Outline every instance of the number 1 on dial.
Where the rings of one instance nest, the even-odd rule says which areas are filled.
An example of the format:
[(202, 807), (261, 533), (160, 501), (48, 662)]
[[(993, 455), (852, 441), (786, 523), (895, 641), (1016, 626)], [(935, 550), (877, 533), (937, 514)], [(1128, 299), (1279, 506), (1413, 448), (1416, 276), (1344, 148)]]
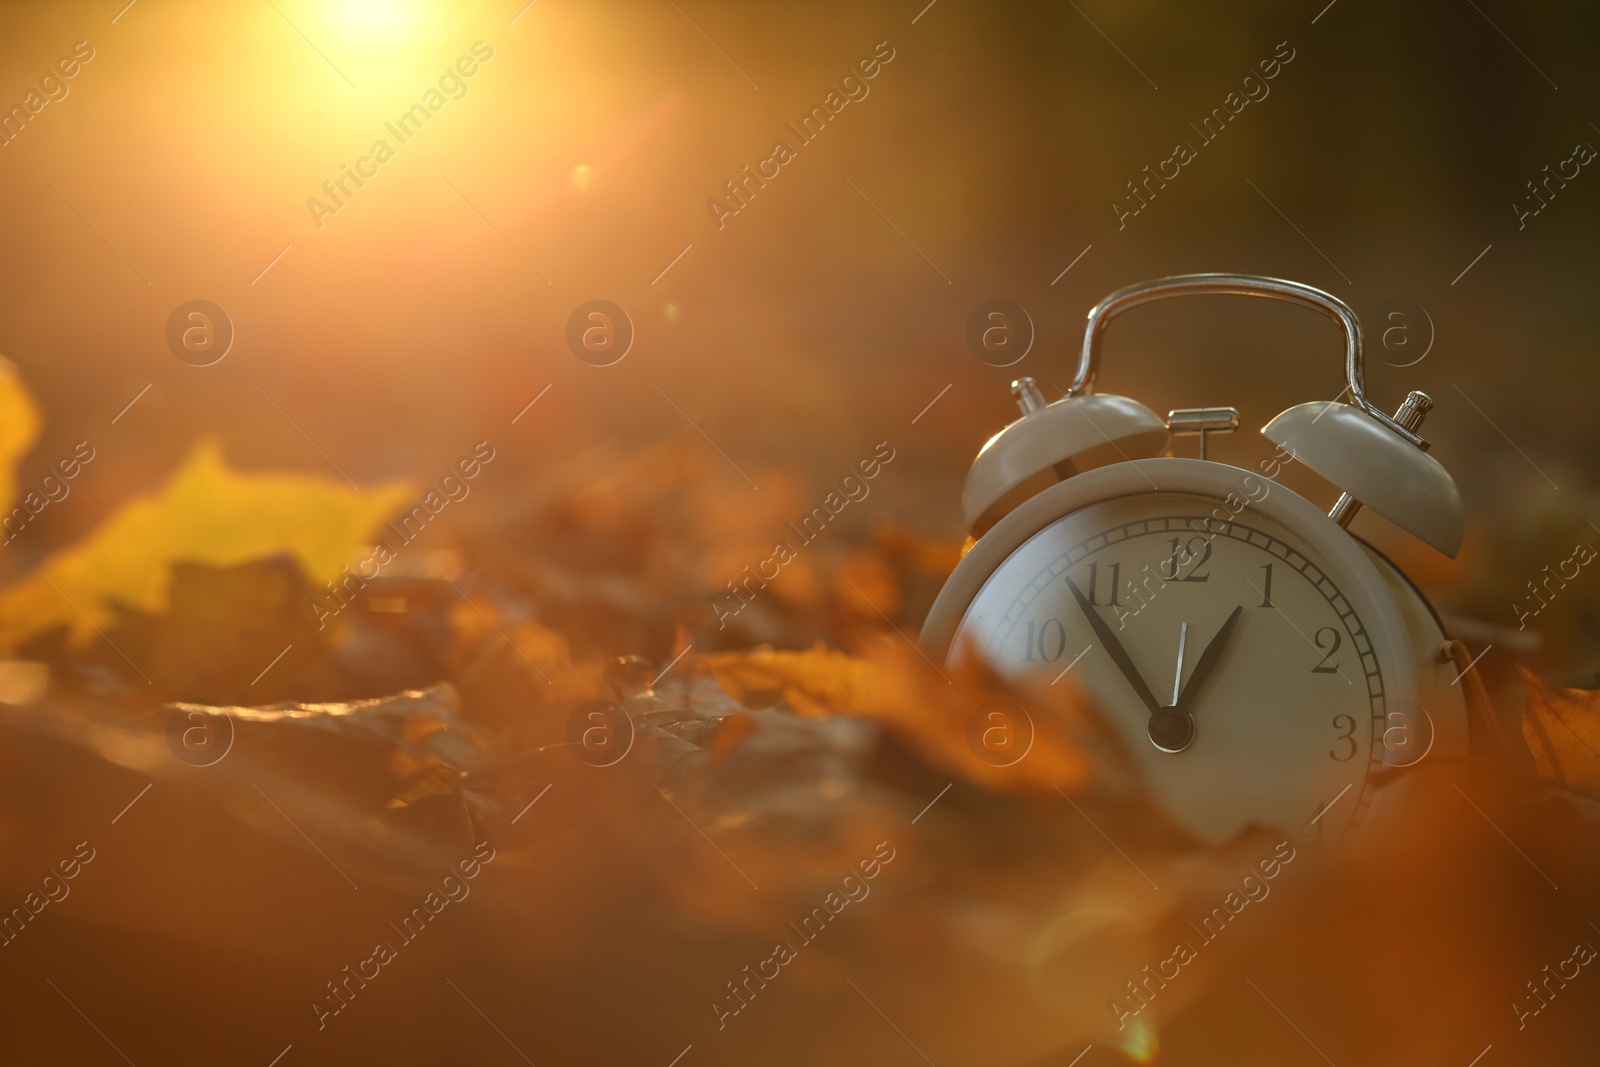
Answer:
[(1264, 586), (1262, 592), (1262, 602), (1259, 606), (1265, 608), (1270, 608), (1274, 607), (1270, 599), (1272, 587), (1272, 582), (1273, 564), (1270, 562), (1261, 566), (1265, 573)]

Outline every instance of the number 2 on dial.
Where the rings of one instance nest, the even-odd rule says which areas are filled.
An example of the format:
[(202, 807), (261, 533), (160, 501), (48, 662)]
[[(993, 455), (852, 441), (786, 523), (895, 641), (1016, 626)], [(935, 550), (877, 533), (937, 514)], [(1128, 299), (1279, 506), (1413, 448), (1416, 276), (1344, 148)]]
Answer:
[[(1341, 646), (1342, 638), (1337, 629), (1330, 627), (1323, 627), (1316, 632), (1315, 643), (1317, 649), (1324, 652), (1321, 661), (1311, 669), (1313, 673), (1339, 673), (1338, 664), (1329, 662)], [(1325, 633), (1329, 638), (1324, 638)]]

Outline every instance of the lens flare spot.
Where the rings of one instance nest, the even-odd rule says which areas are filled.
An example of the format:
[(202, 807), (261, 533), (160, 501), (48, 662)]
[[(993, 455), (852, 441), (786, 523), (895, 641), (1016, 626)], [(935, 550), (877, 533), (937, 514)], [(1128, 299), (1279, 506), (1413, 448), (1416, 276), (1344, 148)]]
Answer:
[(1159, 1043), (1155, 1027), (1143, 1019), (1136, 1018), (1129, 1025), (1127, 1034), (1121, 1040), (1122, 1050), (1136, 1063), (1149, 1063), (1154, 1061), (1159, 1050)]

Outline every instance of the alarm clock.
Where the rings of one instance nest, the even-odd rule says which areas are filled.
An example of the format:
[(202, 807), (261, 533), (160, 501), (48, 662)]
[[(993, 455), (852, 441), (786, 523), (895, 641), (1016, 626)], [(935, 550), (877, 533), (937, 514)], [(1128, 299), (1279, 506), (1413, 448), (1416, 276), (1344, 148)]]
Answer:
[[(1004, 679), (1042, 691), (1077, 686), (1121, 737), (1158, 805), (1201, 840), (1220, 844), (1253, 825), (1332, 841), (1352, 835), (1394, 796), (1389, 769), (1468, 755), (1468, 711), (1447, 634), (1422, 593), (1391, 561), (1347, 529), (1360, 508), (1369, 508), (1452, 559), (1465, 536), (1464, 509), (1458, 488), (1417, 431), (1433, 402), (1413, 391), (1392, 417), (1366, 398), (1362, 332), (1356, 314), (1335, 296), (1301, 283), (1250, 275), (1192, 274), (1133, 284), (1091, 308), (1076, 372), (1067, 394), (1049, 403), (1029, 377), (1011, 384), (1022, 415), (983, 445), (967, 477), (961, 502), (972, 541), (930, 610), (919, 640), (930, 658), (955, 667), (975, 656)], [(1236, 430), (1240, 418), (1233, 408), (1181, 409), (1162, 418), (1134, 399), (1094, 392), (1101, 341), (1109, 322), (1128, 309), (1171, 297), (1228, 293), (1286, 301), (1330, 315), (1343, 331), (1347, 401), (1312, 401), (1289, 408), (1261, 428), (1278, 453), (1252, 470), (1206, 459), (1206, 434)], [(1289, 461), (1302, 464), (1343, 492), (1327, 512), (1272, 477)], [(1171, 456), (1173, 439), (1198, 436), (1198, 459)]]

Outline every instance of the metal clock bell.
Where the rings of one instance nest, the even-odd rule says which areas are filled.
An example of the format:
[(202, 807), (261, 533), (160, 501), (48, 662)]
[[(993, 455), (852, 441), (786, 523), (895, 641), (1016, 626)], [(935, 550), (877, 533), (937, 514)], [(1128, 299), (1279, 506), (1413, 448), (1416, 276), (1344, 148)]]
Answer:
[[(1244, 275), (1194, 273), (1121, 288), (1091, 309), (1076, 373), (1066, 396), (1048, 403), (1030, 378), (1012, 384), (1023, 415), (984, 444), (967, 477), (962, 503), (973, 543), (942, 588), (921, 633), (924, 650), (952, 666), (976, 655), (1012, 681), (1074, 677), (1125, 740), (1158, 803), (1203, 840), (1221, 843), (1254, 823), (1331, 839), (1353, 833), (1385, 798), (1380, 771), (1422, 759), (1462, 759), (1468, 754), (1468, 712), (1444, 628), (1422, 594), (1393, 563), (1345, 527), (1366, 506), (1453, 559), (1465, 534), (1464, 508), (1457, 486), (1417, 432), (1432, 401), (1413, 391), (1392, 417), (1367, 400), (1361, 327), (1353, 311), (1337, 297), (1298, 282)], [(1205, 436), (1237, 428), (1239, 414), (1232, 408), (1178, 410), (1163, 419), (1137, 400), (1094, 392), (1102, 337), (1114, 317), (1143, 303), (1201, 294), (1238, 294), (1291, 302), (1329, 315), (1343, 331), (1348, 402), (1302, 402), (1274, 418), (1260, 431), (1281, 450), (1344, 492), (1329, 513), (1263, 473), (1205, 459)], [(1167, 456), (1173, 435), (1198, 435), (1201, 459)]]

